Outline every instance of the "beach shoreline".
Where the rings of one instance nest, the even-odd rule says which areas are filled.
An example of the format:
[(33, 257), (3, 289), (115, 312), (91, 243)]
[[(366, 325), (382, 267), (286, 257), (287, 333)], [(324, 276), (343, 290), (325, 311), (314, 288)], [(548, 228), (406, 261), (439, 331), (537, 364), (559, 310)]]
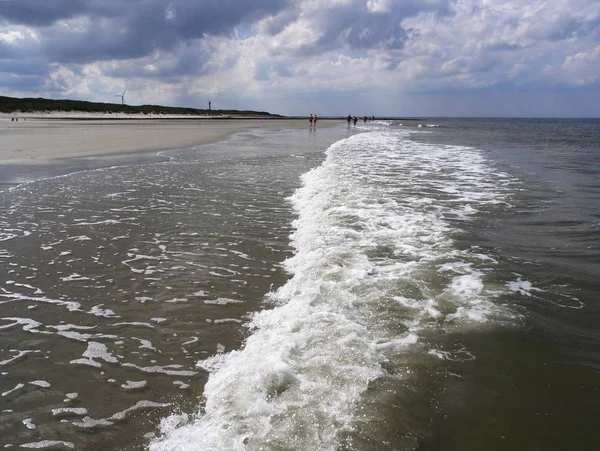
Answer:
[[(267, 306), (266, 293), (284, 284), (289, 276), (282, 264), (292, 253), (289, 242), (295, 212), (288, 198), (302, 185), (301, 176), (320, 164), (328, 147), (349, 134), (345, 126), (328, 127), (324, 121), (311, 129), (307, 119), (295, 121), (177, 121), (61, 122), (58, 130), (45, 120), (41, 133), (20, 126), (35, 124), (28, 119), (13, 127), (31, 143), (44, 137), (52, 143), (60, 142), (53, 133), (59, 134), (69, 146), (95, 135), (104, 147), (123, 133), (130, 142), (134, 135), (142, 135), (132, 153), (54, 158), (48, 165), (37, 158), (26, 165), (0, 163), (0, 178), (11, 182), (0, 187), (2, 204), (0, 264), (5, 277), (0, 297), (2, 325), (17, 317), (40, 327), (5, 327), (3, 360), (9, 360), (0, 387), (15, 412), (5, 412), (4, 444), (17, 447), (25, 443), (63, 441), (85, 450), (138, 450), (159, 434), (160, 421), (173, 410), (195, 413), (209, 373), (196, 365), (199, 361), (240, 348), (248, 333), (248, 317)], [(187, 133), (198, 142), (220, 134), (233, 134), (216, 142), (180, 150), (142, 151), (148, 143), (148, 133), (166, 142), (168, 150)], [(36, 435), (22, 425), (22, 418), (31, 418)], [(41, 379), (45, 387), (28, 384)], [(87, 413), (73, 415), (69, 409)], [(195, 135), (195, 127), (205, 132)]]
[[(24, 183), (79, 171), (119, 165), (138, 164), (165, 160), (158, 152), (187, 148), (221, 141), (236, 133), (254, 129), (278, 130), (291, 129), (309, 129), (308, 119), (282, 119), (230, 118), (226, 120), (204, 118), (196, 120), (182, 119), (177, 117), (137, 119), (108, 118), (103, 115), (101, 119), (89, 117), (66, 118), (58, 115), (52, 115), (42, 119), (31, 116), (25, 118), (22, 114), (19, 121), (12, 121), (10, 115), (4, 115), (0, 120), (0, 190)], [(317, 129), (339, 125), (340, 120), (320, 120)]]
[[(237, 132), (250, 129), (268, 129), (273, 130), (309, 128), (308, 121), (298, 119), (294, 120), (262, 119), (204, 119), (193, 121), (174, 118), (166, 120), (120, 119), (93, 121), (82, 119), (57, 118), (49, 119), (35, 119), (11, 121), (6, 118), (0, 122), (0, 165), (54, 164), (66, 158), (94, 157), (169, 150), (206, 144), (222, 140)], [(340, 122), (335, 120), (324, 120), (319, 122), (319, 127), (331, 126)]]

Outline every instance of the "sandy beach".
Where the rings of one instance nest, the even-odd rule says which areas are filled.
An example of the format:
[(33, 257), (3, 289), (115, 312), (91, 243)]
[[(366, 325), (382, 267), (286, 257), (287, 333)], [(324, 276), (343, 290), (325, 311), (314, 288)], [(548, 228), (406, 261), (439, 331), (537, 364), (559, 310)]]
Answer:
[[(307, 120), (274, 119), (125, 119), (114, 120), (66, 119), (44, 119), (20, 117), (19, 121), (12, 121), (10, 115), (0, 119), (0, 165), (26, 165), (55, 164), (65, 159), (123, 154), (183, 148), (217, 141), (225, 138), (233, 133), (248, 129), (284, 129), (309, 128)], [(319, 128), (335, 124), (339, 121), (320, 120)]]

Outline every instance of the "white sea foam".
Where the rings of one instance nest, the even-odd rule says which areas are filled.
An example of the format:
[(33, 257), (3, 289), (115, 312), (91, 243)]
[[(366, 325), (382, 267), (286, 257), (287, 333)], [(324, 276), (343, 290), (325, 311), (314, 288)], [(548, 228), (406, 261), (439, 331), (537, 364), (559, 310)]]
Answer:
[(58, 446), (62, 446), (70, 449), (74, 449), (75, 447), (74, 443), (65, 441), (47, 440), (41, 440), (43, 441), (25, 443), (20, 445), (21, 448), (36, 449), (57, 449)]
[(506, 284), (511, 290), (519, 293), (519, 294), (531, 297), (533, 296), (532, 292), (536, 292), (540, 293), (545, 291), (533, 286), (532, 282), (522, 280), (519, 276), (516, 281), (511, 281)]
[(235, 318), (224, 318), (222, 319), (214, 319), (213, 322), (215, 324), (234, 323), (238, 323), (241, 324), (245, 321)]
[(72, 240), (76, 242), (87, 241), (91, 241), (91, 238), (87, 236), (83, 235), (78, 236), (69, 237), (66, 239)]
[(195, 343), (199, 341), (199, 338), (195, 336), (194, 335), (191, 339), (183, 343), (182, 342), (182, 346), (184, 346)]
[[(252, 332), (242, 349), (216, 355), (197, 363), (199, 368), (211, 373), (204, 390), (205, 409), (193, 418), (175, 415), (162, 421), (162, 436), (149, 445), (151, 451), (206, 449), (338, 449), (340, 432), (353, 430), (355, 411), (371, 382), (386, 374), (381, 363), (402, 352), (421, 350), (423, 331), (485, 324), (505, 313), (493, 303), (494, 292), (486, 289), (485, 275), (495, 261), (479, 252), (456, 248), (453, 238), (457, 225), (479, 213), (482, 205), (504, 202), (503, 193), (482, 154), (474, 149), (446, 146), (429, 146), (410, 141), (403, 130), (386, 131), (385, 124), (377, 124), (375, 131), (352, 136), (331, 146), (324, 163), (303, 176), (303, 187), (290, 198), (298, 214), (292, 239), (295, 253), (284, 265), (292, 277), (284, 286), (268, 295), (275, 307), (254, 314), (250, 326)], [(424, 354), (440, 358), (469, 359), (468, 350), (445, 351), (426, 347)]]
[(96, 367), (100, 367), (103, 365), (101, 363), (96, 361), (95, 359), (103, 360), (110, 363), (118, 363), (118, 359), (111, 354), (108, 350), (107, 346), (101, 343), (97, 342), (90, 341), (86, 350), (83, 354), (84, 358), (72, 360), (70, 363), (75, 364), (83, 364), (92, 366)]
[(11, 349), (10, 352), (15, 352), (18, 354), (11, 358), (3, 361), (0, 361), (0, 366), (8, 365), (8, 364), (12, 363), (21, 359), (25, 356), (30, 353), (37, 352), (41, 352), (38, 350), (15, 350)]
[(92, 359), (83, 358), (81, 359), (74, 359), (69, 362), (72, 364), (86, 365), (99, 368), (103, 365), (99, 362), (97, 362)]
[(525, 296), (550, 303), (561, 308), (565, 308), (578, 310), (583, 308), (585, 305), (581, 300), (574, 296), (553, 292), (536, 287), (530, 281), (522, 280), (520, 274), (514, 274), (517, 276), (517, 280), (507, 282), (506, 285), (510, 290)]
[(123, 411), (113, 414), (108, 420), (115, 421), (119, 421), (123, 420), (127, 418), (134, 412), (140, 410), (158, 408), (170, 407), (173, 403), (159, 403), (151, 401), (146, 400), (142, 400), (137, 402), (134, 406), (128, 408)]
[(43, 294), (43, 291), (40, 289), (31, 285), (27, 284), (15, 283), (14, 285), (18, 287), (22, 287), (30, 289), (34, 291), (34, 294)]
[(134, 299), (141, 302), (142, 303), (144, 303), (148, 301), (153, 301), (153, 298), (145, 296), (137, 296), (139, 297), (135, 297)]
[(99, 427), (106, 427), (110, 426), (114, 424), (114, 422), (104, 419), (96, 419), (86, 416), (79, 421), (73, 422), (73, 425), (82, 429), (95, 429)]
[(218, 271), (209, 271), (209, 274), (219, 277), (229, 277), (241, 274), (237, 271), (235, 271), (228, 268), (218, 267), (212, 267), (210, 268)]
[(80, 226), (85, 225), (87, 226), (92, 225), (111, 224), (109, 225), (119, 224), (122, 222), (118, 220), (111, 219), (100, 221), (92, 222), (88, 222), (84, 219), (76, 219), (73, 221), (77, 223), (74, 225)]
[(174, 365), (158, 366), (144, 367), (140, 366), (130, 363), (123, 363), (122, 366), (127, 367), (134, 368), (146, 373), (161, 373), (169, 375), (180, 376), (193, 376), (197, 374), (197, 372), (188, 370), (180, 370), (181, 365)]
[(111, 326), (116, 326), (114, 327), (123, 326), (134, 326), (141, 327), (154, 328), (154, 325), (144, 322), (136, 322), (130, 321), (128, 322), (120, 322), (111, 324)]
[(22, 422), (28, 429), (33, 430), (37, 428), (38, 427), (34, 424), (32, 419), (30, 418), (26, 418), (28, 419), (24, 419)]
[(52, 409), (52, 412), (53, 416), (61, 417), (66, 416), (70, 416), (74, 415), (78, 416), (87, 415), (88, 411), (86, 408), (55, 408), (57, 409)]
[(243, 301), (227, 298), (216, 298), (218, 299), (210, 300), (204, 300), (203, 302), (206, 304), (225, 305), (233, 303), (243, 303)]
[(18, 383), (11, 389), (1, 393), (1, 397), (5, 397), (13, 393), (18, 391), (24, 387), (26, 385), (22, 383)]
[(131, 390), (144, 388), (147, 384), (147, 381), (144, 380), (140, 381), (129, 381), (129, 380), (125, 382), (127, 383), (121, 385), (121, 387), (127, 390)]
[(74, 273), (66, 277), (62, 277), (61, 280), (64, 281), (68, 282), (73, 281), (79, 281), (90, 280), (90, 278), (89, 277), (81, 276), (80, 274)]
[(3, 290), (3, 293), (0, 293), (0, 298), (4, 297), (13, 300), (23, 300), (64, 306), (70, 311), (81, 311), (81, 304), (77, 302), (71, 301), (67, 301), (40, 296), (40, 297), (33, 296), (29, 296), (18, 293), (13, 293)]
[(135, 337), (131, 337), (131, 338), (140, 342), (140, 344), (139, 348), (142, 349), (148, 349), (156, 351), (158, 350), (153, 346), (151, 341), (148, 340)]
[(113, 310), (101, 308), (104, 304), (99, 304), (101, 305), (94, 306), (87, 312), (95, 316), (99, 316), (107, 318), (117, 318), (120, 316), (117, 316)]

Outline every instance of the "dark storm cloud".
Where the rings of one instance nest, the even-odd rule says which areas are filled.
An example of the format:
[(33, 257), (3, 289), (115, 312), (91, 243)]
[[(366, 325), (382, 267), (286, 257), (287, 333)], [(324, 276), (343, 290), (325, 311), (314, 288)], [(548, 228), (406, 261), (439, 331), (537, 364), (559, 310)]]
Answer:
[[(12, 40), (0, 40), (0, 88), (17, 89), (19, 78), (13, 78), (13, 74), (23, 75), (23, 89), (35, 91), (48, 89), (47, 79), (53, 64), (65, 64), (77, 71), (81, 64), (120, 59), (123, 63), (106, 76), (160, 78), (166, 82), (190, 74), (201, 74), (207, 70), (204, 66), (210, 55), (195, 49), (194, 39), (209, 35), (229, 35), (236, 26), (276, 14), (288, 6), (293, 0), (256, 0), (249, 2), (241, 0), (101, 0), (0, 0), (0, 33), (5, 30), (20, 35)], [(151, 69), (147, 63), (142, 64), (127, 60), (144, 58), (151, 62), (156, 52), (161, 56)], [(28, 27), (32, 32), (14, 32), (11, 30), (25, 30), (21, 27)]]
[(1, 41), (0, 42), (0, 61), (10, 59), (16, 58), (19, 54), (15, 48), (13, 46)]
[[(254, 0), (250, 2), (243, 0), (175, 0), (170, 2), (162, 0), (21, 0), (0, 2), (0, 20), (5, 24), (25, 25), (37, 28), (42, 48), (50, 60), (62, 63), (83, 63), (104, 60), (138, 58), (149, 54), (155, 50), (171, 50), (179, 43), (209, 35), (228, 35), (239, 23), (250, 22), (277, 13), (288, 5), (293, 0)], [(77, 23), (68, 25), (58, 22), (70, 19), (78, 19)]]
[(183, 48), (159, 58), (146, 64), (139, 64), (135, 61), (125, 61), (118, 65), (103, 69), (103, 75), (111, 77), (124, 78), (141, 77), (149, 79), (160, 79), (166, 82), (173, 82), (189, 75), (201, 75), (208, 72), (206, 65), (209, 55), (201, 51), (194, 49)]
[(44, 77), (33, 75), (24, 75), (4, 74), (0, 69), (0, 89), (3, 90), (26, 91), (35, 92), (39, 91), (40, 86), (43, 86), (45, 81)]
[(365, 14), (357, 16), (351, 12), (344, 14), (346, 20), (342, 21), (335, 21), (327, 26), (327, 32), (320, 41), (321, 45), (330, 42), (339, 42), (340, 37), (350, 48), (358, 49), (382, 48), (395, 49), (402, 48), (407, 37), (406, 31), (402, 28), (398, 17), (391, 17), (385, 14), (377, 13)]
[(26, 76), (44, 76), (49, 71), (49, 67), (44, 62), (39, 60), (21, 59), (0, 59), (0, 73), (6, 74)]
[[(408, 32), (401, 25), (402, 20), (424, 12), (433, 13), (440, 17), (452, 15), (451, 0), (439, 0), (426, 2), (425, 1), (403, 1), (391, 2), (389, 9), (384, 12), (375, 11), (369, 12), (366, 7), (336, 12), (334, 17), (329, 17), (327, 24), (328, 29), (337, 30), (337, 32), (351, 48), (366, 49), (374, 48), (397, 49), (402, 48), (408, 38)], [(336, 17), (342, 17), (342, 20), (335, 20)]]
[(82, 15), (94, 15), (98, 14), (104, 16), (116, 15), (120, 9), (118, 3), (113, 1), (89, 0), (4, 0), (0, 2), (0, 19), (15, 24), (31, 26), (48, 26), (59, 20), (70, 19)]
[(234, 26), (242, 22), (252, 22), (265, 16), (274, 15), (288, 6), (294, 0), (255, 0), (251, 1), (241, 0), (207, 0), (200, 2), (181, 0), (172, 3), (173, 21), (176, 27), (183, 36), (195, 38), (200, 37), (205, 33), (220, 35), (229, 33)]

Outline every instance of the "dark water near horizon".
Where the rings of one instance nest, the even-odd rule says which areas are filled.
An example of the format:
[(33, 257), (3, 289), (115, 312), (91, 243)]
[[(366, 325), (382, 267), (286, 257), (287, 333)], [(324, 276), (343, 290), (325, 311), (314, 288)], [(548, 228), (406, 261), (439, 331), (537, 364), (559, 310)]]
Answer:
[(221, 143), (162, 153), (159, 161), (88, 170), (20, 185), (0, 193), (0, 445), (11, 448), (114, 450), (599, 450), (596, 421), (600, 390), (600, 120), (431, 119), (419, 122), (378, 121), (329, 129), (243, 132)]

